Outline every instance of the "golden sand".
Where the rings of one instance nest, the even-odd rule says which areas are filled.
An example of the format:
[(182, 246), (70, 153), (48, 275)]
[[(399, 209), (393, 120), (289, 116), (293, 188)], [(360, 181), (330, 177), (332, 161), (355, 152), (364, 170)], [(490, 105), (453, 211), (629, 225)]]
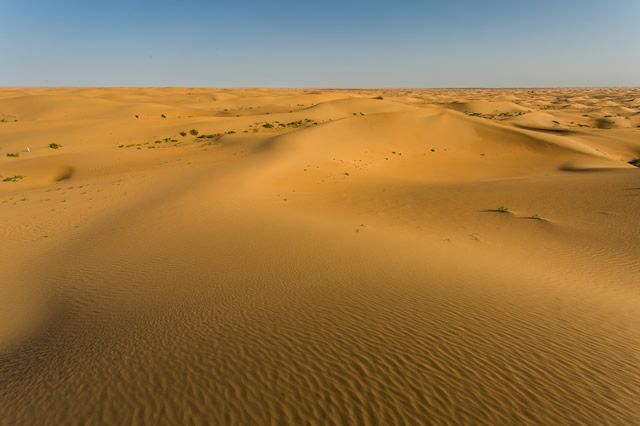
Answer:
[(0, 90), (0, 424), (386, 424), (639, 424), (640, 416), (640, 170), (627, 162), (640, 156), (640, 89), (454, 90), (230, 90), (167, 88), (7, 89)]

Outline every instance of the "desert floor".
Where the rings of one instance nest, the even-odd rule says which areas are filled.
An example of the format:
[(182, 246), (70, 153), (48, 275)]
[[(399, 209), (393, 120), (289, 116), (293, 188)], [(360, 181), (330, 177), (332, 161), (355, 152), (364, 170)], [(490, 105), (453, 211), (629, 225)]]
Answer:
[(640, 424), (640, 170), (627, 162), (640, 156), (640, 89), (432, 90), (229, 90), (173, 88), (3, 88), (0, 97), (0, 424), (139, 424)]

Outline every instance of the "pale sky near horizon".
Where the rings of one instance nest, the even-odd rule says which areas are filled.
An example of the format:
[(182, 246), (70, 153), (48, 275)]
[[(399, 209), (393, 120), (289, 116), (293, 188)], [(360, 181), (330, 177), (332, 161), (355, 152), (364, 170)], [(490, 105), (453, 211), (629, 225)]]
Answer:
[(186, 0), (182, 1), (115, 0), (103, 1), (0, 0), (0, 86), (173, 86), (196, 87), (525, 87), (640, 86), (640, 0), (577, 0), (393, 1), (327, 0), (322, 2), (237, 0), (233, 1)]

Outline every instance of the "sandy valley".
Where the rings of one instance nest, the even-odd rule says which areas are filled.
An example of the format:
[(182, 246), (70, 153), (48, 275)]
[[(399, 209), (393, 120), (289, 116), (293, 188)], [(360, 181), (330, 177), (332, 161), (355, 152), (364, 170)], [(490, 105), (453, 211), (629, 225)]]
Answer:
[(629, 162), (640, 157), (640, 89), (395, 90), (131, 88), (3, 88), (0, 99), (0, 424), (106, 423), (111, 424), (639, 424), (640, 417), (640, 169)]

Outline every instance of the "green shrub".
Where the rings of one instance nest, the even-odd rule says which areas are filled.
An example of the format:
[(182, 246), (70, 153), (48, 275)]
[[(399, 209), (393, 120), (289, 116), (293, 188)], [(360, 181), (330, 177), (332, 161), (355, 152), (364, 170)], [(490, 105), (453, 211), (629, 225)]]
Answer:
[(161, 114), (161, 115), (162, 118), (166, 118), (166, 115), (165, 114)]
[(640, 158), (636, 158), (628, 162), (630, 164), (636, 167), (640, 167)]
[(183, 131), (179, 133), (181, 134), (180, 135), (183, 137), (184, 137), (188, 134), (187, 133)]
[(15, 158), (19, 157), (20, 154), (18, 153), (7, 153), (6, 156), (9, 157), (17, 157)]
[(295, 121), (287, 123), (286, 126), (294, 128), (299, 128), (303, 124), (302, 120), (297, 120), (299, 121)]
[(6, 177), (3, 180), (3, 182), (16, 182), (21, 179), (24, 179), (24, 176), (18, 175), (14, 175), (16, 176)]
[(189, 132), (191, 135), (196, 136), (197, 136), (199, 132), (195, 129), (191, 129)]
[(499, 212), (508, 212), (509, 209), (506, 207), (502, 205), (497, 208), (498, 213)]
[(197, 139), (213, 139), (222, 136), (222, 134), (218, 133), (214, 134), (203, 134), (197, 137)]
[(51, 149), (57, 149), (62, 147), (62, 145), (55, 143), (50, 143), (49, 146)]

